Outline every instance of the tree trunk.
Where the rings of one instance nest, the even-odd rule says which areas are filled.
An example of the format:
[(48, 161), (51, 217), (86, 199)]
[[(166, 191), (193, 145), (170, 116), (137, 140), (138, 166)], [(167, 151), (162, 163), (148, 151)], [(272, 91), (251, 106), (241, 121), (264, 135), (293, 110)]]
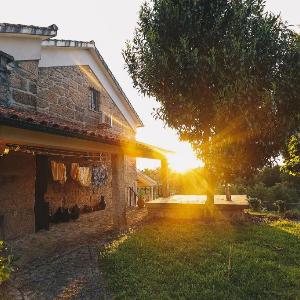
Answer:
[(208, 170), (207, 175), (207, 189), (206, 193), (207, 195), (207, 199), (206, 204), (208, 205), (212, 205), (214, 204), (215, 186), (215, 179), (212, 173)]
[(208, 124), (207, 125), (207, 129), (206, 127), (203, 133), (204, 145), (203, 153), (204, 152), (206, 159), (204, 159), (206, 171), (206, 175), (207, 185), (206, 191), (207, 199), (205, 204), (209, 205), (213, 205), (214, 204), (215, 184), (215, 177), (211, 166), (213, 162), (211, 160), (210, 150), (212, 146), (209, 140), (209, 134), (210, 128)]

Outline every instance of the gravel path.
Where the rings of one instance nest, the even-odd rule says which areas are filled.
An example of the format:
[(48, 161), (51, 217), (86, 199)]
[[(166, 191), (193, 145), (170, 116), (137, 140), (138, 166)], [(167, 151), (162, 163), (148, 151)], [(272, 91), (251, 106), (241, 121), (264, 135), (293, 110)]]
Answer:
[[(15, 300), (55, 300), (73, 300), (82, 299), (87, 300), (110, 299), (114, 298), (109, 293), (106, 287), (105, 282), (98, 267), (98, 252), (101, 247), (116, 237), (116, 233), (112, 232), (112, 224), (104, 221), (99, 211), (91, 214), (83, 215), (77, 222), (52, 226), (51, 230), (47, 232), (41, 232), (12, 242), (10, 245), (17, 257), (16, 266), (17, 270), (14, 274), (12, 279), (7, 286), (5, 296), (0, 294), (0, 299)], [(127, 213), (130, 227), (138, 226), (147, 216), (146, 210), (132, 210)], [(65, 235), (67, 239), (63, 238)]]

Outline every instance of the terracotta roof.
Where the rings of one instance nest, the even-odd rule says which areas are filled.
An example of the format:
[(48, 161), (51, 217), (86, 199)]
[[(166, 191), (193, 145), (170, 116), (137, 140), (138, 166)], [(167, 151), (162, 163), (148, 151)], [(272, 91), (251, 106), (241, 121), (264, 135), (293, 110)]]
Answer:
[(133, 113), (140, 125), (139, 127), (143, 127), (143, 123), (139, 116), (132, 105), (122, 88), (115, 77), (97, 48), (94, 41), (90, 41), (86, 42), (87, 41), (66, 40), (60, 39), (62, 40), (56, 39), (49, 39), (42, 42), (42, 46), (55, 47), (68, 47), (81, 48), (93, 50), (99, 60), (104, 67), (116, 86), (119, 91), (125, 100), (127, 105)]
[(57, 34), (58, 27), (54, 24), (51, 25), (47, 27), (42, 27), (30, 25), (16, 24), (4, 23), (0, 23), (0, 33), (19, 34), (33, 35), (38, 36), (55, 37)]
[[(98, 128), (94, 130), (89, 129), (79, 128), (77, 124), (58, 118), (50, 116), (46, 114), (33, 111), (27, 111), (10, 107), (0, 106), (0, 123), (9, 126), (44, 132), (54, 134), (73, 137), (105, 143), (113, 145), (125, 146), (125, 149), (134, 149), (134, 151), (141, 151), (149, 154), (150, 159), (153, 155), (158, 159), (163, 159), (168, 151), (154, 146), (141, 143), (133, 139), (129, 139), (117, 134), (113, 133), (108, 129), (102, 128)], [(133, 156), (136, 155), (132, 151)]]
[(63, 135), (72, 136), (91, 138), (95, 140), (116, 144), (120, 143), (123, 139), (115, 134), (112, 133), (104, 129), (91, 130), (87, 129), (79, 128), (77, 124), (58, 118), (47, 115), (46, 114), (32, 111), (28, 111), (7, 107), (0, 106), (0, 123), (11, 125), (22, 128), (35, 129), (42, 131), (47, 131), (51, 133), (55, 133)]

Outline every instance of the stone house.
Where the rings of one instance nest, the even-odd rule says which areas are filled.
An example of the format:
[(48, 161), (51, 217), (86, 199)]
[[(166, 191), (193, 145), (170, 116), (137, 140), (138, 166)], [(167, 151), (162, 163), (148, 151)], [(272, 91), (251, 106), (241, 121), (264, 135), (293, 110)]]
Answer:
[[(135, 196), (137, 184), (136, 157), (152, 158), (161, 160), (164, 174), (163, 194), (167, 196), (167, 163), (164, 150), (138, 142), (135, 138), (137, 128), (143, 126), (142, 122), (133, 107), (92, 41), (88, 42), (54, 39), (58, 29), (56, 25), (42, 27), (1, 23), (0, 28), (0, 237), (8, 239), (31, 233), (49, 227), (49, 215), (53, 215), (59, 207), (70, 208), (76, 205), (80, 208), (96, 207), (100, 198), (105, 199), (106, 207), (101, 213), (109, 215), (117, 228), (126, 227), (126, 209), (129, 197)], [(81, 175), (75, 178), (74, 173), (75, 167)]]

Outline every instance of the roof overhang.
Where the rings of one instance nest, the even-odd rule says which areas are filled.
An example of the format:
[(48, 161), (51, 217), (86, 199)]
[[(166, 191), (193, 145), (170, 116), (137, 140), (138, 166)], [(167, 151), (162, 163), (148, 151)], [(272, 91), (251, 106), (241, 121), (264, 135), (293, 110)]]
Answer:
[(90, 139), (68, 135), (59, 134), (59, 135), (52, 132), (47, 132), (40, 130), (34, 130), (4, 125), (0, 125), (0, 143), (5, 144), (24, 145), (33, 147), (44, 148), (48, 151), (52, 150), (61, 150), (74, 152), (93, 153), (95, 154), (103, 152), (115, 154), (121, 154), (133, 157), (152, 158), (150, 159), (166, 160), (164, 154), (159, 151), (154, 147), (145, 147), (144, 145), (134, 141), (123, 142), (114, 144), (107, 142), (94, 139)]
[(140, 171), (137, 172), (137, 177), (138, 185), (142, 186), (143, 187), (152, 187), (157, 186), (157, 182), (150, 177)]
[(168, 151), (157, 147), (139, 142), (133, 139), (129, 139), (125, 138), (121, 135), (117, 135), (103, 129), (92, 131), (81, 129), (75, 124), (68, 122), (37, 112), (22, 111), (7, 107), (0, 107), (0, 140), (2, 144), (16, 144), (57, 149), (69, 151), (77, 151), (93, 153), (105, 152), (114, 153), (121, 153), (129, 156), (165, 160)]
[(58, 27), (54, 24), (51, 25), (47, 27), (42, 27), (30, 25), (16, 24), (4, 23), (0, 23), (0, 34), (5, 36), (22, 37), (26, 36), (43, 40), (51, 38), (56, 36), (57, 34)]

